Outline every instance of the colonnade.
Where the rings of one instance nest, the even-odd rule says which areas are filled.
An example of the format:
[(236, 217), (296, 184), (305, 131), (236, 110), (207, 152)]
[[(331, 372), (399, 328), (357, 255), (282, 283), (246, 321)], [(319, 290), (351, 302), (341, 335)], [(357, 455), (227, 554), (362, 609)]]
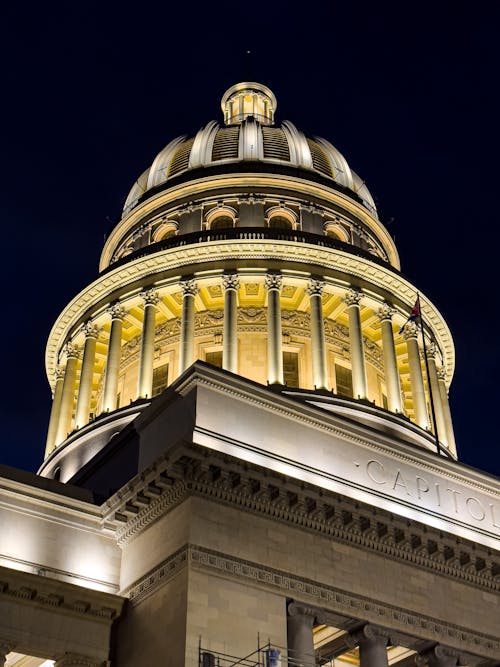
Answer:
[[(73, 428), (82, 428), (89, 420), (97, 338), (100, 330), (90, 321), (83, 326), (84, 339), (83, 350), (79, 350), (72, 342), (68, 343), (63, 351), (66, 357), (65, 371), (57, 368), (52, 410), (48, 430), (46, 456), (64, 440)], [(267, 379), (269, 384), (284, 384), (280, 293), (284, 278), (278, 273), (267, 273), (265, 281), (267, 292)], [(368, 399), (367, 373), (360, 308), (364, 294), (357, 289), (347, 289), (344, 298), (348, 315), (353, 397), (357, 399)], [(312, 277), (307, 284), (307, 292), (309, 296), (312, 358), (312, 385), (317, 389), (328, 389), (328, 375), (322, 298), (325, 283)], [(396, 311), (390, 304), (382, 303), (377, 313), (381, 328), (381, 340), (388, 408), (392, 413), (403, 413), (403, 404), (393, 331), (392, 319)], [(155, 317), (159, 297), (156, 290), (148, 289), (141, 293), (144, 311), (140, 345), (137, 398), (152, 397)], [(121, 351), (123, 321), (127, 313), (121, 304), (115, 303), (106, 311), (111, 321), (103, 388), (102, 412), (110, 412), (116, 409), (117, 393)], [(222, 365), (225, 370), (238, 373), (237, 295), (240, 281), (236, 273), (223, 275), (224, 305)], [(415, 419), (416, 423), (424, 429), (430, 428), (418, 340), (418, 329), (412, 321), (404, 326)], [(435, 365), (437, 346), (431, 345), (428, 352), (429, 370), (429, 383), (434, 396), (435, 417), (440, 441), (454, 452), (453, 430), (447, 395), (445, 371)], [(199, 288), (194, 279), (181, 281), (182, 303), (178, 365), (178, 375), (182, 374), (194, 362), (195, 314), (195, 298)], [(74, 400), (77, 387), (77, 368), (80, 355), (82, 360), (74, 420), (73, 415)]]
[[(395, 642), (391, 637), (391, 630), (373, 624), (351, 621), (352, 629), (344, 635), (339, 637), (335, 647), (332, 647), (333, 659), (356, 647), (359, 649), (359, 661), (360, 667), (389, 667), (388, 647)], [(313, 631), (313, 627), (323, 622), (316, 609), (299, 603), (290, 602), (287, 609), (287, 664), (303, 667), (316, 667)], [(459, 664), (460, 656), (458, 652), (452, 648), (437, 643), (423, 642), (424, 648), (414, 657), (416, 665), (432, 667), (455, 667)], [(402, 637), (397, 637), (401, 641)]]

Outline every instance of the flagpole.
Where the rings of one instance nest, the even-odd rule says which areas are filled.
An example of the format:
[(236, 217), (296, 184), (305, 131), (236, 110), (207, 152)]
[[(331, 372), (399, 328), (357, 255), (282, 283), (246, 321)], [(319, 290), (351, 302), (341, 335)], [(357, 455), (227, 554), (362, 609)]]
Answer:
[(422, 337), (423, 345), (424, 358), (426, 370), (428, 388), (432, 417), (436, 446), (438, 455), (441, 455), (442, 449), (439, 439), (433, 396), (430, 378), (428, 358), (427, 357), (427, 350), (424, 331), (422, 311), (419, 293), (417, 293), (417, 299), (419, 311), (421, 333)]

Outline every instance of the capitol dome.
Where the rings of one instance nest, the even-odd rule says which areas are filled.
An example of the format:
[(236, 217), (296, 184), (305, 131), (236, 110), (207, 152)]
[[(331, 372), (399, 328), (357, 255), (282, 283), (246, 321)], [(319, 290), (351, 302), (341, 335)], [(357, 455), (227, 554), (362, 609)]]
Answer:
[(291, 122), (286, 120), (276, 127), (273, 117), (277, 106), (276, 97), (267, 87), (255, 82), (243, 82), (228, 89), (220, 101), (225, 124), (212, 120), (193, 135), (186, 135), (175, 138), (160, 151), (152, 163), (135, 182), (125, 202), (123, 213), (125, 215), (157, 189), (167, 186), (177, 178), (199, 169), (226, 167), (230, 163), (251, 171), (263, 171), (277, 166), (281, 169), (304, 170), (306, 178), (322, 178), (345, 191), (361, 203), (373, 215), (377, 217), (376, 207), (370, 192), (362, 180), (350, 167), (343, 155), (327, 139), (307, 136)]
[[(200, 361), (263, 386), (268, 385), (334, 413), (369, 425), (384, 437), (389, 432), (422, 449), (436, 449), (456, 457), (447, 391), (454, 369), (454, 347), (450, 331), (438, 310), (424, 294), (419, 295), (426, 317), (424, 333), (407, 321), (418, 291), (402, 274), (396, 244), (377, 214), (370, 193), (339, 151), (325, 139), (308, 137), (289, 122), (275, 125), (276, 97), (262, 84), (243, 82), (232, 87), (222, 96), (223, 123), (212, 121), (192, 136), (174, 139), (160, 152), (129, 193), (122, 216), (104, 241), (98, 277), (67, 305), (54, 324), (47, 343), (46, 366), (54, 397), (42, 474), (70, 481), (120, 430), (133, 423), (154, 398), (176, 386), (193, 363)], [(430, 372), (423, 367), (421, 353), (425, 338)], [(435, 397), (435, 416), (430, 408), (431, 389)]]

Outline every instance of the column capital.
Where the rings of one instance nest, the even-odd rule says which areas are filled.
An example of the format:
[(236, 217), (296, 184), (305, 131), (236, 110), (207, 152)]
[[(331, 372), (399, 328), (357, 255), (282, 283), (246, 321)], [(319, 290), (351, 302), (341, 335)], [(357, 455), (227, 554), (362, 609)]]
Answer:
[(455, 667), (458, 663), (460, 655), (457, 651), (451, 648), (438, 644), (433, 647), (422, 652), (416, 657), (416, 663), (419, 667), (423, 667), (427, 666), (432, 667)]
[(265, 282), (265, 287), (269, 290), (280, 290), (282, 285), (282, 277), (280, 274), (270, 273), (266, 275)]
[(99, 336), (100, 330), (91, 320), (88, 320), (82, 327), (82, 331), (84, 334), (86, 339), (89, 338), (97, 338)]
[(413, 339), (417, 339), (418, 331), (418, 327), (416, 323), (411, 321), (405, 324), (403, 331), (403, 335), (405, 339), (406, 340)]
[(223, 274), (222, 280), (223, 286), (225, 290), (238, 290), (240, 284), (240, 280), (238, 275), (235, 273), (233, 274)]
[(434, 359), (435, 359), (439, 351), (439, 349), (437, 345), (433, 340), (427, 348), (427, 354), (429, 358)]
[(379, 626), (371, 624), (367, 624), (362, 627), (348, 633), (356, 645), (364, 641), (370, 641), (383, 643), (387, 644), (390, 638), (389, 631)]
[(199, 292), (196, 281), (193, 279), (187, 279), (189, 280), (184, 280), (180, 283), (182, 292), (183, 292), (183, 296), (196, 296)]
[(390, 303), (384, 302), (379, 308), (377, 313), (380, 321), (391, 321), (393, 316), (396, 312), (396, 310)]
[(80, 351), (78, 347), (74, 344), (70, 342), (68, 342), (64, 347), (62, 352), (66, 355), (67, 359), (72, 358), (78, 359), (80, 356)]
[(122, 305), (118, 303), (114, 303), (110, 307), (106, 309), (106, 313), (110, 315), (112, 320), (123, 320), (126, 314), (126, 312)]
[(359, 290), (351, 288), (347, 291), (345, 295), (344, 300), (348, 307), (350, 306), (359, 305), (362, 298), (363, 298), (363, 294)]
[(64, 378), (64, 373), (65, 371), (63, 367), (59, 366), (57, 366), (54, 372), (54, 376), (53, 374), (54, 379), (57, 383), (57, 381)]
[(150, 305), (155, 306), (159, 301), (159, 297), (157, 291), (153, 289), (149, 289), (144, 291), (139, 294), (143, 300), (145, 306)]
[(444, 366), (437, 368), (437, 372), (438, 380), (445, 382), (446, 382), (447, 378), (447, 374), (446, 370)]
[(87, 656), (79, 654), (71, 653), (65, 653), (64, 655), (56, 659), (55, 663), (55, 667), (97, 667), (100, 663)]
[(316, 620), (318, 614), (318, 610), (314, 607), (305, 604), (294, 602), (290, 602), (287, 607), (287, 612), (288, 616), (292, 617), (299, 616), (309, 616)]
[(325, 286), (325, 282), (314, 278), (310, 278), (306, 291), (309, 296), (317, 295), (318, 296), (322, 296)]

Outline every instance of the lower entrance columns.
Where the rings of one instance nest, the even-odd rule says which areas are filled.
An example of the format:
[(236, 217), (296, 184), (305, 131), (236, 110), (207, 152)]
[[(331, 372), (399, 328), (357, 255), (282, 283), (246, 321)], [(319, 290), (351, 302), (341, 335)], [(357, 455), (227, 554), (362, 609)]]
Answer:
[(282, 281), (282, 276), (275, 274), (267, 274), (265, 284), (268, 291), (268, 321), (267, 325), (268, 343), (268, 384), (284, 384), (282, 349), (282, 332), (281, 319), (280, 292)]
[(139, 368), (138, 389), (137, 394), (138, 398), (151, 398), (153, 386), (153, 367), (154, 345), (156, 306), (159, 300), (157, 293), (153, 290), (149, 290), (141, 294), (144, 301), (144, 315), (142, 333), (140, 356)]
[(373, 625), (366, 625), (358, 632), (354, 634), (359, 646), (360, 667), (388, 667), (388, 657), (387, 653), (388, 635), (383, 629)]
[(222, 368), (236, 374), (238, 370), (238, 348), (237, 325), (237, 296), (239, 285), (239, 277), (235, 274), (228, 274), (223, 277), (224, 295), (224, 313), (223, 336), (223, 349)]
[(345, 301), (348, 307), (349, 329), (349, 337), (352, 371), (353, 397), (356, 399), (367, 399), (367, 380), (360, 314), (360, 303), (362, 295), (359, 291), (352, 289), (345, 294)]
[(287, 613), (287, 635), (288, 657), (290, 664), (296, 664), (305, 667), (316, 667), (313, 637), (313, 627), (316, 622), (316, 610), (305, 605), (293, 602), (288, 604)]
[(181, 329), (179, 351), (179, 374), (181, 374), (193, 363), (194, 351), (194, 324), (195, 302), (195, 297), (198, 292), (197, 286), (195, 280), (186, 280), (181, 283), (181, 287), (183, 292), (183, 296), (181, 322)]
[(410, 375), (411, 388), (415, 420), (418, 425), (424, 429), (429, 428), (429, 423), (425, 395), (421, 364), (417, 337), (418, 333), (417, 325), (413, 322), (408, 322), (404, 328), (404, 335), (407, 346)]

